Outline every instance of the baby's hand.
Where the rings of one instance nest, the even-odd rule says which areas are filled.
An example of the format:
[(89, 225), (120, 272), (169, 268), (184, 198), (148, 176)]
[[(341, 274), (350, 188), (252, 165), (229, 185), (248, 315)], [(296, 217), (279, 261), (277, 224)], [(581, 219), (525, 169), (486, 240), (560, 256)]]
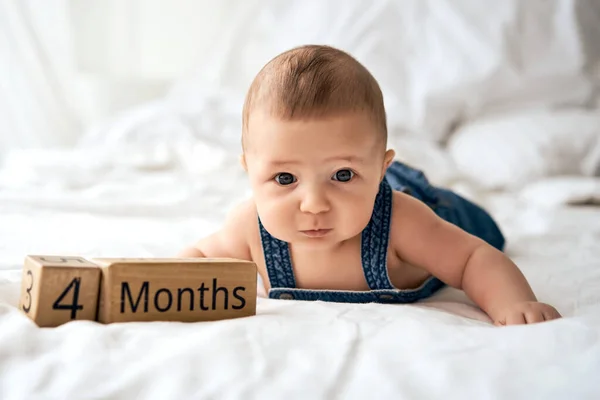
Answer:
[(498, 326), (507, 325), (529, 324), (561, 318), (561, 316), (555, 308), (547, 304), (537, 302), (529, 301), (527, 302), (521, 302), (512, 304), (496, 313), (493, 318), (494, 320), (494, 324)]

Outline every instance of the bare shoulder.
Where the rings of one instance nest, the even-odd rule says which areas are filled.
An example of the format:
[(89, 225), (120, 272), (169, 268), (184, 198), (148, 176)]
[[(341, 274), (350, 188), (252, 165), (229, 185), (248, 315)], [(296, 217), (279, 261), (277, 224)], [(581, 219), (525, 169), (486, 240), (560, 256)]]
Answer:
[(394, 190), (392, 200), (392, 224), (398, 225), (398, 228), (410, 228), (413, 224), (432, 223), (437, 223), (437, 215), (432, 211), (430, 207), (418, 199), (406, 193)]
[(226, 226), (237, 230), (244, 231), (257, 227), (257, 209), (253, 198), (249, 198), (241, 202), (230, 211), (226, 219)]
[(232, 245), (239, 249), (243, 249), (244, 259), (251, 260), (251, 254), (250, 249), (258, 230), (258, 222), (256, 205), (252, 197), (243, 201), (232, 209), (227, 216), (222, 232), (223, 240), (227, 241)]
[(421, 228), (423, 223), (431, 224), (436, 221), (430, 208), (425, 204), (419, 200), (405, 193), (398, 191), (393, 191), (392, 202), (392, 215), (390, 223), (390, 243), (397, 255), (401, 255), (403, 245), (408, 245), (415, 239), (414, 234)]
[(441, 218), (425, 203), (407, 194), (394, 191), (392, 205), (392, 215), (390, 237), (390, 244), (399, 258), (428, 271), (433, 275), (454, 286), (459, 284), (465, 264), (474, 248), (482, 244), (482, 240), (465, 232), (457, 226)]
[(251, 250), (251, 245), (254, 240), (253, 236), (257, 230), (257, 214), (255, 205), (253, 199), (248, 199), (235, 206), (228, 214), (222, 227), (214, 233), (199, 240), (194, 246), (183, 251), (180, 256), (204, 257), (219, 258), (233, 258), (252, 261)]

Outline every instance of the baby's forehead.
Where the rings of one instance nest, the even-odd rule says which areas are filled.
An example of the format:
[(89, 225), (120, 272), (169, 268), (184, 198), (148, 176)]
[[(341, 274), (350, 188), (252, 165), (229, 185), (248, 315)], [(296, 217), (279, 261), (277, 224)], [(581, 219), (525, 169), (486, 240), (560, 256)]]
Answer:
[(303, 158), (317, 160), (344, 159), (354, 162), (358, 162), (362, 159), (366, 159), (373, 150), (378, 148), (379, 140), (376, 125), (365, 116), (358, 114), (332, 116), (319, 118), (283, 119), (264, 113), (251, 119), (248, 128), (244, 151), (249, 153), (260, 154), (263, 159), (278, 159)]
[(292, 117), (275, 113), (268, 109), (262, 109), (252, 113), (249, 118), (249, 122), (243, 134), (249, 137), (258, 135), (268, 140), (284, 135), (280, 139), (292, 136), (292, 133), (303, 134), (307, 135), (316, 131), (323, 135), (329, 135), (333, 134), (364, 138), (381, 137), (377, 124), (368, 113), (360, 111), (350, 111), (330, 113), (316, 111), (312, 114)]
[(300, 113), (282, 112), (271, 106), (266, 105), (262, 107), (257, 108), (250, 113), (248, 119), (248, 125), (246, 131), (251, 132), (251, 131), (264, 130), (265, 126), (276, 126), (282, 129), (288, 128), (291, 129), (304, 127), (308, 129), (318, 126), (345, 125), (349, 128), (360, 126), (365, 133), (377, 134), (379, 127), (370, 114), (364, 110), (339, 110), (316, 109)]

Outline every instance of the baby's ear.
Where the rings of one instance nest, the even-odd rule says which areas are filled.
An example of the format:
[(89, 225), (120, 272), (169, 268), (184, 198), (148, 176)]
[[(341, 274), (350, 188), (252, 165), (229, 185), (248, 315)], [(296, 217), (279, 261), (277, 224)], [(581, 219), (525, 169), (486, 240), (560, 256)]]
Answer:
[(384, 164), (386, 170), (389, 166), (390, 166), (394, 159), (395, 155), (395, 151), (391, 149), (390, 149), (386, 151), (384, 158)]
[(381, 176), (381, 180), (383, 180), (386, 172), (389, 166), (390, 166), (394, 159), (395, 155), (395, 151), (391, 149), (390, 149), (388, 150), (387, 150), (384, 156), (383, 170), (382, 171)]
[(247, 166), (244, 153), (239, 156), (239, 161), (243, 169), (247, 172)]

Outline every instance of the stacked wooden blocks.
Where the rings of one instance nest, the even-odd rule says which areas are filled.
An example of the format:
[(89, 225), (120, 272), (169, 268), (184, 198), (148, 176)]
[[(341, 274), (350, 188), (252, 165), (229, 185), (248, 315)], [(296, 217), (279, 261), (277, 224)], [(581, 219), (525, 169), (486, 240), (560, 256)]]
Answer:
[(62, 256), (32, 256), (25, 259), (19, 308), (41, 327), (53, 327), (75, 320), (90, 320), (105, 323), (136, 321), (180, 321), (184, 322), (207, 321), (250, 316), (256, 313), (256, 287), (257, 283), (256, 266), (253, 262), (230, 259), (184, 259), (104, 258), (88, 260), (80, 257)]

